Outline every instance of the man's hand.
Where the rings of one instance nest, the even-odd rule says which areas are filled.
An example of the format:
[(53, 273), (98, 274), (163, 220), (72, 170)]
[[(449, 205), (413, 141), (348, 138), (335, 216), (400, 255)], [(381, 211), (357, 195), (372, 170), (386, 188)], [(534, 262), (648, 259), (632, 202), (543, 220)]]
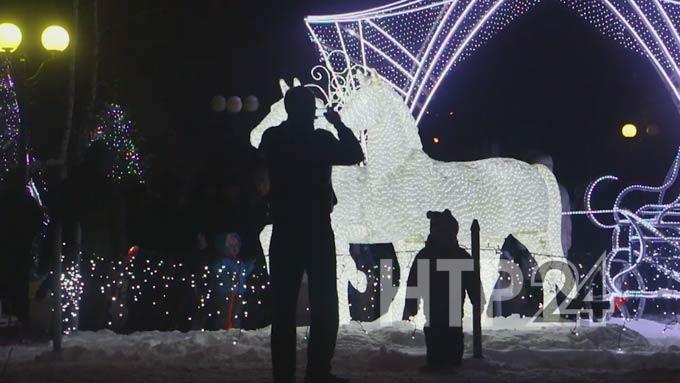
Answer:
[(332, 124), (334, 126), (342, 125), (342, 121), (340, 116), (337, 112), (333, 110), (328, 110), (324, 115), (328, 122)]

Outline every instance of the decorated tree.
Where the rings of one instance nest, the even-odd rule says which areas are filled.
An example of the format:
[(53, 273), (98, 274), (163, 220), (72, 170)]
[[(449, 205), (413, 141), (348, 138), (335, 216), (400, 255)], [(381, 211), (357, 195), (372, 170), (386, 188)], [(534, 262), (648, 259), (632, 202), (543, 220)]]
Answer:
[(135, 141), (135, 131), (132, 122), (128, 119), (127, 114), (120, 105), (113, 103), (107, 103), (102, 111), (97, 118), (97, 124), (96, 135), (93, 141), (99, 141), (103, 142), (112, 155), (112, 161), (107, 176), (116, 182), (125, 182), (129, 181), (143, 183), (144, 179), (140, 153)]
[(19, 138), (21, 121), (18, 102), (14, 82), (11, 75), (11, 70), (9, 61), (5, 59), (0, 62), (0, 184), (6, 177), (7, 173), (18, 165), (19, 145)]

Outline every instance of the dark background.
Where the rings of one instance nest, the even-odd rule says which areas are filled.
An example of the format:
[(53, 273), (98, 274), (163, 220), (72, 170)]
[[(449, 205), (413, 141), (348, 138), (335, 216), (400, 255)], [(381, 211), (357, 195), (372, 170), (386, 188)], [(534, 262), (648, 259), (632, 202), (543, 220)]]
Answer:
[[(455, 67), (440, 89), (420, 127), (425, 149), (433, 158), (450, 161), (484, 158), (495, 153), (522, 159), (533, 150), (553, 155), (558, 180), (566, 185), (578, 209), (585, 185), (598, 176), (612, 173), (623, 177), (620, 187), (633, 183), (660, 184), (675, 154), (678, 143), (679, 113), (662, 81), (646, 58), (611, 40), (557, 0), (547, 0), (514, 22), (473, 56)], [(387, 3), (383, 0), (314, 1), (201, 0), (189, 1), (101, 0), (100, 100), (116, 100), (127, 106), (143, 139), (142, 145), (151, 173), (185, 173), (194, 171), (195, 159), (208, 148), (218, 151), (222, 141), (206, 139), (208, 133), (238, 122), (252, 128), (279, 96), (277, 79), (297, 76), (310, 81), (309, 69), (319, 61), (302, 20), (305, 15), (353, 11)], [(65, 60), (50, 61), (39, 84), (30, 93), (27, 116), (38, 157), (54, 157), (63, 126)], [(34, 67), (42, 58), (38, 37), (43, 27), (52, 22), (70, 25), (69, 0), (2, 0), (0, 17), (16, 21), (24, 31), (24, 50)], [(255, 116), (215, 116), (208, 105), (214, 94), (246, 96), (252, 94), (260, 97), (261, 111)], [(635, 122), (641, 134), (635, 140), (624, 140), (619, 131), (625, 122)], [(653, 125), (659, 130), (658, 136), (647, 136), (644, 129)], [(434, 135), (440, 138), (438, 146), (431, 143)]]

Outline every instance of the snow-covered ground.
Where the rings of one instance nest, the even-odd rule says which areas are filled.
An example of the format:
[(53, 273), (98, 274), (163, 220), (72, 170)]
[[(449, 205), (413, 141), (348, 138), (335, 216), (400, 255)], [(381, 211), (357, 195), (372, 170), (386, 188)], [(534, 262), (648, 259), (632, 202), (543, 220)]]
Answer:
[[(483, 340), (485, 356), (484, 360), (473, 360), (467, 355), (462, 368), (454, 373), (443, 375), (422, 374), (418, 370), (425, 362), (424, 338), (420, 330), (414, 334), (412, 325), (404, 321), (381, 329), (377, 325), (352, 323), (341, 327), (335, 361), (335, 372), (356, 382), (435, 382), (466, 381), (471, 382), (582, 381), (605, 382), (618, 380), (671, 382), (680, 379), (680, 326), (670, 327), (664, 332), (665, 325), (645, 320), (626, 323), (626, 330), (622, 331), (621, 322), (603, 326), (588, 326), (587, 322), (578, 327), (559, 325), (532, 325), (528, 327), (517, 319), (495, 321), (493, 328), (485, 332)], [(176, 332), (146, 332), (120, 336), (109, 331), (83, 332), (66, 338), (64, 352), (58, 360), (49, 350), (49, 345), (14, 346), (4, 377), (0, 368), (0, 383), (40, 382), (269, 382), (270, 378), (269, 330), (250, 332), (229, 331), (180, 333)], [(305, 357), (305, 328), (299, 328), (298, 359), (301, 376)], [(10, 347), (0, 348), (0, 367), (6, 362)], [(471, 336), (466, 337), (466, 351), (471, 351)]]

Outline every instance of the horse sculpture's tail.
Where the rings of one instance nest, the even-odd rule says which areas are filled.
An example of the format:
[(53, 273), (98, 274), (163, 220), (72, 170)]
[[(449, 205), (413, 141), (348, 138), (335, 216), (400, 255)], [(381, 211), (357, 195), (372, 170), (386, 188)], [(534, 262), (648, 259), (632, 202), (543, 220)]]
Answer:
[[(564, 257), (561, 239), (561, 215), (562, 211), (560, 191), (554, 174), (544, 165), (537, 164), (535, 167), (545, 182), (548, 202), (547, 217), (545, 239), (546, 242), (543, 247), (543, 251), (537, 252), (534, 256), (540, 267), (544, 263), (555, 260), (560, 257)], [(541, 276), (543, 287), (543, 299), (544, 309), (551, 311), (555, 310), (556, 296), (558, 291), (562, 291), (565, 286), (566, 280), (566, 273), (569, 272), (569, 267), (559, 269), (552, 269), (545, 274)], [(573, 298), (576, 292), (573, 288), (572, 291), (565, 292), (569, 298)]]
[(554, 174), (544, 165), (536, 164), (535, 167), (545, 182), (547, 192), (546, 196), (548, 201), (547, 221), (546, 230), (546, 242), (543, 253), (555, 257), (564, 256), (562, 247), (561, 238), (562, 211), (561, 198), (559, 187)]

